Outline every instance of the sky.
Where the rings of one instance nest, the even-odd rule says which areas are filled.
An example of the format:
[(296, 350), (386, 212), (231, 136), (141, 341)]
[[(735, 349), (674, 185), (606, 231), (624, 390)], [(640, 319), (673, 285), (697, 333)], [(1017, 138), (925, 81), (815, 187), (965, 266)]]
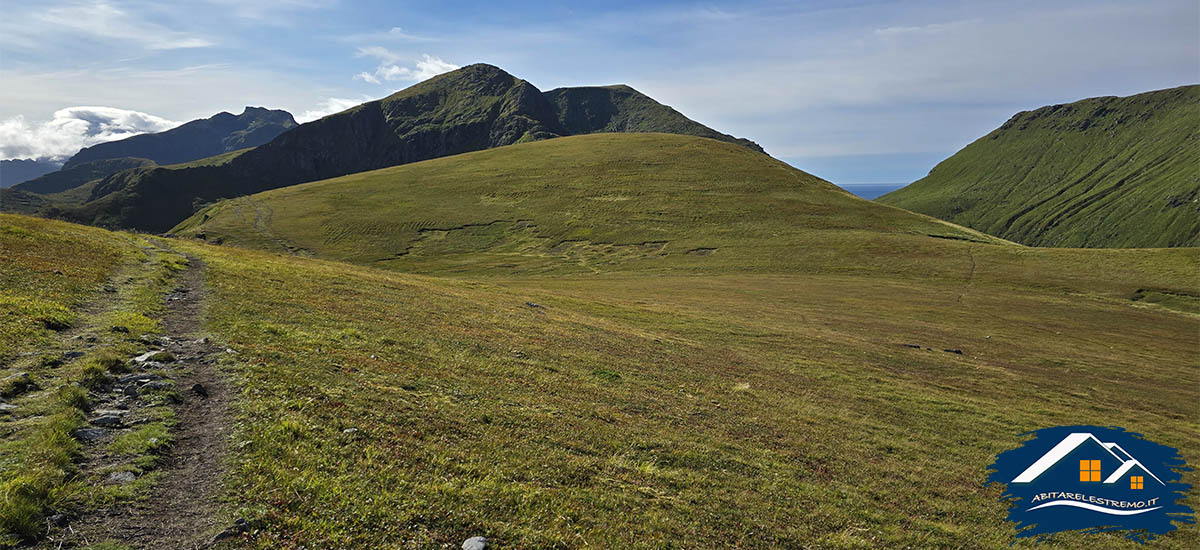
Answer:
[(496, 65), (546, 91), (561, 86), (627, 84), (717, 130), (754, 140), (774, 156), (836, 183), (908, 183), (923, 176), (937, 163), (1022, 110), (1101, 95), (1124, 95), (1200, 82), (1200, 4), (1194, 0), (1002, 1), (816, 1), (671, 2), (611, 0), (607, 2), (430, 2), (318, 0), (49, 1), (0, 3), (0, 158), (65, 158), (82, 146), (172, 126), (223, 111), (238, 113), (247, 105), (288, 109), (302, 122), (386, 95), (437, 74), (479, 61)]

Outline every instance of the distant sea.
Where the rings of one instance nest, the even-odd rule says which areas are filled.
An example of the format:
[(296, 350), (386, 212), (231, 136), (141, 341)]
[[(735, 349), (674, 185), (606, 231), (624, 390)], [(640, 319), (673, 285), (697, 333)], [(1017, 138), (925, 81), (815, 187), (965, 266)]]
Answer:
[(902, 188), (908, 184), (893, 184), (839, 184), (839, 186), (859, 197), (870, 200), (887, 193)]

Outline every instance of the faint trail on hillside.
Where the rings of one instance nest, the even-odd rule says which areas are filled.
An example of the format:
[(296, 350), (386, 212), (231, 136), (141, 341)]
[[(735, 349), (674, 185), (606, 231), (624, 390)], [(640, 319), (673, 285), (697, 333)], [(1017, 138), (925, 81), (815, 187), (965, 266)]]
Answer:
[(977, 266), (972, 249), (974, 245), (968, 245), (967, 254), (970, 261), (970, 266), (963, 289), (957, 297), (957, 303), (961, 305), (963, 298), (973, 282)]
[(286, 253), (292, 255), (301, 255), (312, 256), (311, 251), (291, 245), (287, 240), (276, 235), (270, 230), (269, 225), (273, 215), (273, 209), (263, 203), (250, 197), (245, 198), (253, 203), (255, 211), (255, 219), (253, 223), (253, 227), (258, 234), (281, 248)]
[[(115, 541), (139, 549), (205, 549), (213, 537), (230, 523), (220, 513), (220, 497), (224, 471), (223, 458), (226, 453), (232, 426), (230, 407), (233, 398), (231, 387), (215, 366), (217, 355), (223, 351), (200, 338), (201, 314), (206, 294), (203, 283), (204, 262), (189, 256), (190, 267), (181, 274), (175, 290), (167, 295), (167, 311), (161, 322), (166, 333), (162, 347), (173, 353), (181, 363), (170, 370), (183, 401), (174, 408), (179, 422), (174, 432), (174, 442), (160, 470), (163, 476), (142, 502), (120, 504), (83, 519), (74, 529), (84, 546), (102, 541)], [(202, 397), (188, 390), (196, 384), (202, 385), (208, 397)]]

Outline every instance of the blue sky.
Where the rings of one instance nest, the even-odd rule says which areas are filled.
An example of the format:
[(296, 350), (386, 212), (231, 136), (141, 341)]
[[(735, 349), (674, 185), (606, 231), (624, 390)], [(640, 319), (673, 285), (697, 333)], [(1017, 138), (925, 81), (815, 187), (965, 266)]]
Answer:
[(331, 0), (198, 0), (176, 3), (112, 0), (92, 2), (52, 1), (3, 4), (0, 29), (0, 157), (61, 156), (82, 145), (254, 105), (287, 109), (303, 120), (386, 95), (442, 70), (477, 62), (493, 63), (547, 91), (557, 86), (626, 83), (714, 128), (757, 141), (775, 156), (837, 183), (906, 182), (921, 177), (937, 162), (1022, 110), (1099, 95), (1124, 95), (1200, 81), (1200, 6), (1194, 1), (995, 2), (906, 1), (792, 2), (399, 2)]

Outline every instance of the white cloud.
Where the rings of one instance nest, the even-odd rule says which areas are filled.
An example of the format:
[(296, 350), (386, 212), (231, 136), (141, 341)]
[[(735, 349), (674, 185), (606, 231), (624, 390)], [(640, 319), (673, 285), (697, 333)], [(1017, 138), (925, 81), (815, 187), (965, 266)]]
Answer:
[(364, 96), (358, 99), (333, 97), (324, 99), (317, 109), (308, 110), (294, 117), (299, 123), (304, 123), (319, 119), (325, 116), (343, 111), (361, 104), (371, 99)]
[(935, 23), (919, 26), (892, 26), (875, 30), (874, 35), (881, 37), (888, 37), (908, 35), (932, 35), (944, 33), (968, 26), (977, 23), (977, 20), (965, 20), (943, 23)]
[(209, 40), (167, 28), (161, 25), (137, 18), (107, 3), (101, 2), (93, 4), (75, 4), (49, 8), (35, 17), (40, 20), (51, 25), (56, 30), (67, 30), (73, 33), (105, 39), (113, 39), (137, 43), (151, 50), (164, 50), (207, 47), (213, 45)]
[(413, 60), (414, 66), (402, 66), (398, 63), (406, 59), (404, 55), (398, 54), (379, 46), (359, 47), (357, 57), (373, 57), (379, 60), (379, 64), (373, 73), (362, 72), (354, 76), (354, 79), (374, 84), (379, 84), (383, 81), (410, 81), (419, 82), (450, 71), (457, 70), (459, 66), (446, 62), (440, 58), (425, 54), (419, 59)]
[(180, 123), (146, 113), (109, 107), (93, 106), (78, 106), (57, 110), (50, 121), (29, 124), (22, 115), (0, 121), (0, 159), (21, 158), (52, 159), (59, 160), (71, 156), (82, 148), (104, 142), (117, 140), (148, 132), (159, 132), (175, 127)]
[(339, 38), (343, 42), (355, 43), (389, 41), (390, 42), (399, 42), (403, 41), (412, 42), (434, 42), (439, 40), (438, 38), (410, 33), (403, 28), (396, 26), (387, 31), (350, 34)]
[(216, 5), (219, 9), (231, 11), (237, 17), (251, 20), (257, 23), (278, 26), (287, 26), (292, 23), (289, 16), (295, 13), (332, 7), (337, 0), (208, 0), (209, 3)]

